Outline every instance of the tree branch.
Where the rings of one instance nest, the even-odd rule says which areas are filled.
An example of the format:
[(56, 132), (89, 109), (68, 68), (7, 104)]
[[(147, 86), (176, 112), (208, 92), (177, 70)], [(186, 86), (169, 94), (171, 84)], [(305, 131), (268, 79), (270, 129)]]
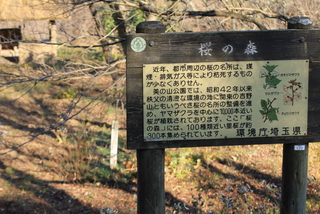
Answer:
[[(249, 8), (231, 8), (219, 10), (199, 11), (181, 11), (163, 10), (146, 6), (142, 1), (137, 1), (140, 3), (137, 4), (124, 0), (120, 2), (113, 0), (84, 0), (79, 2), (73, 3), (77, 5), (86, 4), (90, 4), (100, 2), (104, 2), (110, 4), (129, 7), (138, 9), (144, 12), (152, 13), (156, 14), (160, 16), (175, 16), (194, 17), (198, 16), (203, 17), (228, 17), (234, 19), (238, 19), (246, 22), (250, 22), (254, 24), (261, 30), (267, 30), (267, 28), (262, 24), (255, 19), (249, 16), (256, 14), (260, 14), (265, 17), (269, 18), (273, 18), (286, 21), (289, 19), (285, 16), (280, 14), (273, 13), (269, 13), (259, 9)], [(237, 12), (233, 11), (248, 11), (252, 14), (246, 13), (248, 14), (244, 14)]]
[(134, 8), (139, 9), (142, 11), (157, 14), (160, 16), (177, 16), (194, 17), (199, 16), (206, 17), (204, 16), (216, 17), (214, 16), (221, 17), (228, 17), (233, 19), (237, 19), (248, 22), (254, 23), (259, 29), (263, 30), (267, 30), (267, 28), (256, 20), (254, 18), (250, 17), (250, 13), (245, 15), (240, 13), (234, 12), (232, 11), (235, 10), (250, 11), (251, 13), (258, 14), (258, 13), (263, 15), (264, 17), (280, 19), (281, 20), (288, 20), (288, 18), (282, 15), (273, 13), (268, 13), (264, 11), (258, 9), (250, 8), (232, 8), (228, 10), (220, 10), (198, 11), (180, 11), (161, 10), (154, 8), (148, 7), (140, 2), (139, 6), (135, 4), (124, 0), (123, 2), (112, 1), (108, 1), (109, 4), (115, 4)]

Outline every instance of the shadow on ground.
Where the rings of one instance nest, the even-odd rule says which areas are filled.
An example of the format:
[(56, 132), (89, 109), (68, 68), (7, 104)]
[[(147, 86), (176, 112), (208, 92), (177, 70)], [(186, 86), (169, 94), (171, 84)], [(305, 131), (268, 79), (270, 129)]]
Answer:
[[(57, 189), (52, 186), (50, 182), (35, 178), (34, 176), (13, 168), (10, 169), (11, 172), (1, 173), (1, 178), (5, 180), (9, 183), (11, 187), (2, 187), (3, 191), (7, 191), (6, 195), (4, 195), (0, 201), (0, 209), (1, 213), (15, 213), (19, 214), (28, 213), (60, 213), (58, 214), (67, 213), (98, 213), (98, 210), (92, 209), (90, 204), (83, 204), (77, 199), (73, 197), (68, 194), (63, 190)], [(9, 169), (0, 161), (0, 168), (3, 170)], [(27, 199), (22, 195), (30, 192), (31, 197)]]

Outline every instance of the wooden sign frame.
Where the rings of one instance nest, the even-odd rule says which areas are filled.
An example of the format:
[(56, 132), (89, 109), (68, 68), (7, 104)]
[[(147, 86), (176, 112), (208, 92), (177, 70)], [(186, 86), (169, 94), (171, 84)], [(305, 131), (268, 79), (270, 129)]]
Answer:
[[(128, 149), (144, 149), (167, 148), (209, 146), (240, 145), (259, 144), (314, 142), (319, 141), (320, 137), (319, 120), (320, 122), (319, 90), (320, 75), (316, 72), (320, 72), (320, 30), (282, 30), (260, 31), (226, 32), (206, 32), (194, 33), (190, 32), (182, 33), (140, 34), (127, 35), (127, 125)], [(143, 65), (150, 64), (189, 63), (201, 63), (248, 61), (303, 60), (309, 60), (309, 70), (307, 134), (303, 136), (250, 138), (203, 139), (191, 140), (155, 141), (145, 141), (144, 133), (143, 92)]]

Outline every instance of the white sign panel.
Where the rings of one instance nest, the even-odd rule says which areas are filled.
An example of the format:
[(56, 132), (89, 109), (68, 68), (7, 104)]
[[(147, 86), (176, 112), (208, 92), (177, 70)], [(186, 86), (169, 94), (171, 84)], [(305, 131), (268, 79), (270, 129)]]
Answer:
[(302, 136), (307, 134), (308, 96), (308, 76), (309, 60), (278, 60), (276, 61), (247, 61), (170, 64), (145, 64), (143, 70), (143, 99), (144, 137), (145, 141), (163, 141), (209, 139), (268, 137)]

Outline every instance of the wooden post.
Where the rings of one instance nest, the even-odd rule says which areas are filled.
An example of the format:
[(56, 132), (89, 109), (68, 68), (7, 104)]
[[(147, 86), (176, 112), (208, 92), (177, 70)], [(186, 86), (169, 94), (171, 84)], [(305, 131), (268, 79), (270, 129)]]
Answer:
[(144, 149), (142, 150), (137, 150), (138, 174), (138, 214), (165, 214), (165, 201), (164, 178), (164, 163), (165, 149)]
[[(283, 144), (283, 155), (282, 178), (282, 190), (281, 203), (280, 214), (302, 214), (306, 213), (306, 206), (307, 184), (308, 155), (308, 142), (297, 144)], [(288, 22), (288, 29), (308, 29), (312, 26), (312, 21), (306, 17), (292, 17)], [(300, 42), (305, 42), (304, 38), (300, 38)]]
[[(164, 178), (164, 165), (165, 149), (141, 149), (137, 150), (138, 182), (138, 214), (165, 214), (165, 201)], [(155, 21), (150, 21), (148, 22), (143, 22), (138, 24), (136, 28), (136, 33), (164, 33), (166, 28), (161, 22)], [(151, 43), (146, 45), (152, 45)]]
[(110, 168), (112, 169), (116, 168), (117, 164), (117, 160), (118, 144), (118, 121), (114, 120), (112, 124), (111, 137), (110, 160)]
[(51, 43), (56, 43), (57, 41), (57, 30), (56, 21), (54, 20), (50, 20), (49, 23), (49, 38)]

